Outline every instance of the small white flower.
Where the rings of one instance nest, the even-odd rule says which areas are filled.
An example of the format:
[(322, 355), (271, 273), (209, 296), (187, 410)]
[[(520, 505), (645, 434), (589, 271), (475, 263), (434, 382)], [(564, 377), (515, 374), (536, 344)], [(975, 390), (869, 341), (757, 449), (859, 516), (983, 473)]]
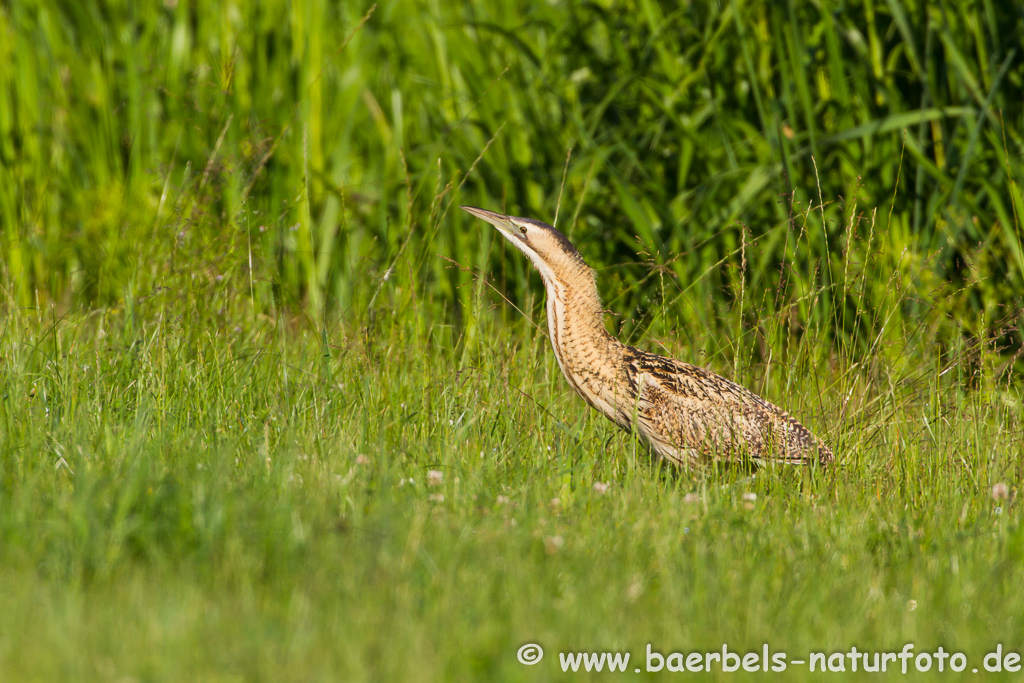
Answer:
[(600, 495), (604, 495), (610, 489), (610, 484), (606, 483), (598, 482), (593, 483), (593, 490)]
[(911, 599), (907, 601), (907, 607), (908, 611), (913, 611), (917, 609), (917, 604), (916, 600)]
[(1009, 495), (1009, 489), (1007, 483), (1000, 482), (992, 486), (991, 493), (991, 497), (995, 500), (1006, 500)]
[(429, 500), (436, 503), (443, 503), (445, 498), (443, 494), (439, 493), (429, 495)]
[(502, 495), (498, 495), (496, 499), (496, 503), (499, 505), (503, 505), (509, 502), (509, 500), (506, 496)]
[(547, 537), (544, 541), (546, 550), (550, 555), (555, 553), (564, 546), (564, 539), (560, 536), (555, 536)]
[(355, 460), (356, 463), (362, 465), (368, 464), (369, 462), (368, 458), (362, 454), (358, 454)]
[(755, 502), (757, 499), (757, 494), (752, 492), (744, 493), (742, 497), (744, 501), (749, 502)]
[(427, 482), (428, 486), (440, 486), (443, 482), (443, 472), (436, 470), (429, 470), (427, 474)]
[(686, 494), (683, 499), (683, 502), (687, 504), (696, 504), (700, 502), (700, 497), (698, 493), (692, 492)]

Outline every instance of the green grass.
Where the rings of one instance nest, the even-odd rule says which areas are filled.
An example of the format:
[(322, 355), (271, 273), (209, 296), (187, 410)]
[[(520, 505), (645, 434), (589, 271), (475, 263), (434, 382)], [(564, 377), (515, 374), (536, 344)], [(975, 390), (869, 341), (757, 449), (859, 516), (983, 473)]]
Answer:
[[(1021, 472), (1019, 405), (1006, 405), (1006, 390), (964, 390), (956, 372), (889, 372), (882, 361), (847, 371), (859, 377), (840, 423), (841, 394), (789, 380), (778, 366), (764, 393), (808, 417), (836, 444), (842, 465), (821, 477), (767, 470), (751, 480), (734, 471), (674, 475), (657, 469), (632, 442), (570, 395), (542, 336), (526, 323), (481, 322), (479, 353), (463, 362), (446, 341), (450, 330), (434, 322), (417, 331), (414, 314), (380, 315), (370, 336), (363, 325), (333, 324), (326, 359), (320, 333), (299, 321), (251, 318), (244, 310), (219, 323), (213, 312), (184, 326), (159, 318), (162, 301), (140, 303), (138, 328), (110, 313), (53, 321), (13, 311), (5, 327), (0, 596), (0, 668), (12, 679), (412, 679), (536, 679), (555, 675), (558, 651), (625, 648), (638, 658), (649, 641), (660, 651), (732, 648), (807, 651), (944, 646), (977, 660), (996, 643), (1019, 647), (1022, 600), (1018, 584), (1024, 534), (1015, 500), (992, 500), (992, 484), (1006, 481), (1015, 497)], [(528, 640), (542, 643), (549, 655), (535, 670), (517, 664), (515, 650)], [(825, 389), (842, 380), (827, 374), (816, 378)], [(830, 419), (813, 418), (819, 399)], [(442, 482), (431, 486), (429, 470), (441, 471)], [(187, 294), (179, 307), (203, 307)]]
[[(817, 652), (933, 650), (964, 651), (971, 671), (991, 649), (1024, 651), (1023, 534), (1018, 497), (1024, 472), (1022, 195), (1024, 68), (1021, 15), (1011, 4), (791, 3), (474, 4), (448, 10), (439, 4), (197, 3), (10, 3), (0, 8), (0, 677), (4, 680), (543, 680), (561, 677), (559, 651), (628, 651), (641, 669), (648, 642), (658, 651), (786, 651), (792, 661)], [(720, 371), (794, 413), (832, 444), (840, 464), (827, 472), (667, 471), (570, 392), (547, 345), (539, 277), (489, 228), (453, 208), (463, 202), (555, 221), (597, 269), (614, 330), (630, 342)], [(539, 642), (547, 654), (534, 668), (516, 661), (519, 646)], [(815, 680), (804, 667), (790, 667), (785, 678)]]

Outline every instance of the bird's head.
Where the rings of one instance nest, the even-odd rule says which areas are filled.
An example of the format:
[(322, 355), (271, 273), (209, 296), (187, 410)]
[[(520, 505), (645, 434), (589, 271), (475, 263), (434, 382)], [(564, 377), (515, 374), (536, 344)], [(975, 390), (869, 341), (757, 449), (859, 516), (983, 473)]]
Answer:
[(463, 210), (494, 225), (504, 237), (528, 257), (541, 274), (545, 281), (563, 281), (567, 273), (574, 273), (586, 265), (579, 253), (565, 235), (551, 225), (529, 218), (509, 216), (470, 206), (460, 206)]

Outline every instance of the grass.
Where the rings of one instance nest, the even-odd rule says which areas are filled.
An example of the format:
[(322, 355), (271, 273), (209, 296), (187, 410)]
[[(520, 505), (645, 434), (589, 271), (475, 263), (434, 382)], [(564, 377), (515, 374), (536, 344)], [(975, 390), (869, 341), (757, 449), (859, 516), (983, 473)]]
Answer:
[[(751, 479), (734, 472), (671, 475), (651, 465), (643, 452), (569, 393), (540, 333), (524, 321), (506, 327), (493, 318), (481, 321), (480, 352), (464, 362), (445, 341), (450, 331), (432, 322), (417, 332), (414, 314), (378, 316), (372, 336), (360, 325), (333, 324), (326, 359), (320, 333), (302, 322), (253, 319), (239, 312), (241, 333), (212, 317), (181, 328), (145, 309), (164, 307), (153, 300), (139, 305), (140, 327), (109, 313), (55, 321), (14, 313), (6, 321), (4, 355), (2, 549), (0, 666), (9, 679), (269, 679), (530, 679), (555, 675), (558, 651), (627, 650), (639, 658), (648, 642), (661, 651), (711, 649), (817, 651), (946, 647), (977, 661), (997, 643), (1019, 648), (1021, 601), (1017, 580), (1024, 537), (1015, 498), (1021, 475), (1020, 410), (974, 389), (935, 366), (909, 376), (887, 374), (881, 364), (859, 372), (872, 389), (854, 388), (846, 414), (868, 416), (840, 434), (818, 421), (842, 455), (842, 466), (818, 478), (772, 470)], [(778, 370), (766, 394), (810, 416), (818, 400), (811, 381), (789, 385)], [(519, 666), (514, 653), (523, 642), (541, 642), (549, 656), (536, 670)], [(1008, 481), (1010, 499), (993, 500), (992, 486)], [(834, 416), (840, 397), (825, 390), (824, 409)]]
[[(23, 2), (0, 7), (0, 568), (0, 678), (14, 680), (544, 680), (561, 676), (558, 652), (627, 651), (641, 668), (646, 651), (786, 651), (792, 661), (813, 652), (959, 650), (974, 668), (991, 649), (1024, 650), (1019, 581), (1024, 545), (1018, 498), (1022, 478), (1021, 237), (1021, 18), (1002, 3), (814, 5), (728, 2), (714, 5), (472, 4), (456, 10), (410, 2), (377, 5), (186, 3), (136, 5)], [(800, 417), (833, 445), (841, 464), (828, 472), (668, 472), (570, 392), (547, 345), (539, 278), (488, 228), (452, 209), (465, 202), (557, 221), (595, 267), (620, 337), (735, 378)], [(530, 641), (546, 649), (538, 666), (520, 665), (515, 652)], [(786, 679), (815, 678), (795, 664)]]

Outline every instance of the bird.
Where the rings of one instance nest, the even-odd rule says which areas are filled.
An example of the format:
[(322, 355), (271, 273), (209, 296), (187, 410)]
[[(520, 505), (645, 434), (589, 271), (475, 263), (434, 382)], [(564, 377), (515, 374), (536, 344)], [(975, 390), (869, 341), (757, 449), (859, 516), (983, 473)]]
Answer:
[(716, 462), (748, 463), (758, 467), (776, 463), (826, 468), (836, 460), (831, 448), (791, 415), (746, 388), (702, 367), (648, 352), (624, 344), (607, 331), (595, 273), (564, 234), (551, 225), (535, 219), (505, 215), (472, 206), (460, 206), (464, 211), (493, 225), (508, 242), (525, 255), (540, 274), (546, 290), (546, 310), (549, 338), (557, 363), (570, 386), (592, 407), (625, 431), (636, 433), (659, 459), (685, 469), (698, 469)]

